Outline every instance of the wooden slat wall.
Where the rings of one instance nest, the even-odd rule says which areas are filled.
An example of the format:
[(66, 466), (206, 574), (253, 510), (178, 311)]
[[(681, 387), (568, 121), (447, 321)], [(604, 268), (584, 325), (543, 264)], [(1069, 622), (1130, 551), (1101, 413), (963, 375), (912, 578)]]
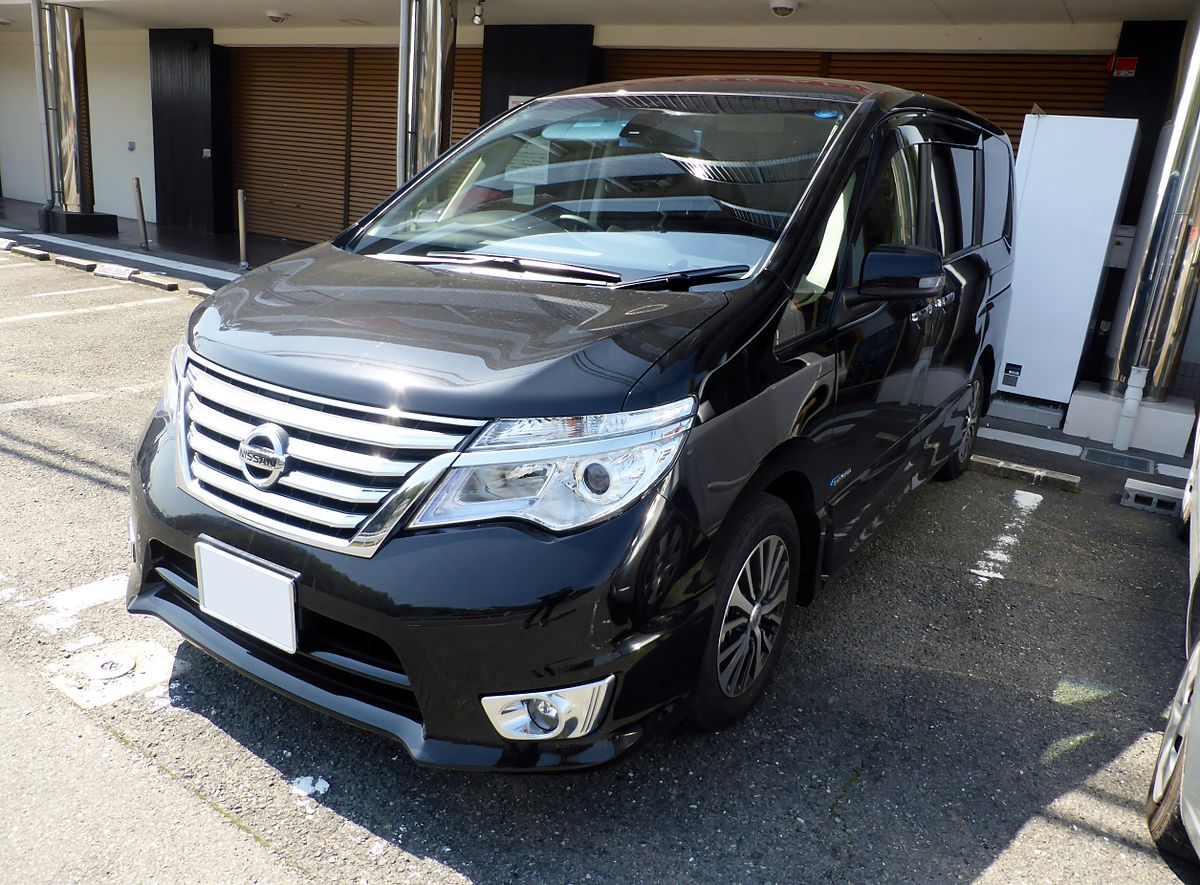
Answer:
[(233, 51), (234, 186), (247, 190), (247, 229), (254, 233), (312, 241), (325, 239), (342, 228), (344, 215), (349, 51), (342, 49), (302, 48), (238, 48)]
[(985, 117), (1008, 132), (1016, 147), (1025, 116), (1036, 102), (1049, 114), (1101, 115), (1110, 80), (1107, 56), (1085, 55), (1003, 54), (881, 54), (835, 53), (830, 58), (829, 77), (879, 82), (927, 93), (958, 103)]
[(480, 126), (482, 79), (482, 64), (483, 54), (482, 47), (458, 47), (455, 60), (451, 132), (451, 144), (457, 143)]
[(609, 49), (604, 54), (604, 80), (609, 81), (655, 77), (714, 75), (764, 74), (783, 76), (820, 76), (821, 54), (816, 52), (646, 49)]
[(354, 49), (349, 181), (349, 222), (359, 218), (396, 190), (397, 112), (398, 92), (398, 53), (396, 49)]

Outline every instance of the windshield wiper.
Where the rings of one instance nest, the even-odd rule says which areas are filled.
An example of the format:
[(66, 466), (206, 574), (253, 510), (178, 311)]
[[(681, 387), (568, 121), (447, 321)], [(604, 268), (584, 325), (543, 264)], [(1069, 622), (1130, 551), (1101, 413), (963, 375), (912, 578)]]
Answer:
[(532, 273), (566, 278), (586, 280), (609, 284), (620, 283), (622, 278), (619, 274), (590, 267), (540, 259), (472, 252), (444, 251), (434, 251), (425, 254), (379, 253), (369, 256), (382, 260), (418, 264), (435, 264), (495, 268), (521, 273)]
[(746, 265), (727, 265), (683, 271), (671, 272), (617, 284), (611, 287), (617, 289), (632, 288), (650, 290), (665, 290), (674, 291), (685, 290), (696, 284), (732, 275), (746, 274), (751, 268)]

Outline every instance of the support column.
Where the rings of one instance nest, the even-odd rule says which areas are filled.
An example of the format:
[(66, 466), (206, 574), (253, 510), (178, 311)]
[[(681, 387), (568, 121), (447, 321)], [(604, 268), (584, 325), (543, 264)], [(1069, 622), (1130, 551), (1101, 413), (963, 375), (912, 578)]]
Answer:
[(400, 0), (400, 28), (398, 81), (397, 186), (402, 185), (424, 169), (448, 146), (452, 105), (453, 70), (457, 24), (455, 0)]
[(51, 3), (38, 3), (34, 0), (33, 11), (38, 13), (34, 25), (35, 48), (38, 52), (39, 82), (47, 133), (50, 192), (43, 227), (60, 233), (117, 234), (116, 216), (94, 212), (87, 114), (87, 87), (83, 13), (77, 8)]

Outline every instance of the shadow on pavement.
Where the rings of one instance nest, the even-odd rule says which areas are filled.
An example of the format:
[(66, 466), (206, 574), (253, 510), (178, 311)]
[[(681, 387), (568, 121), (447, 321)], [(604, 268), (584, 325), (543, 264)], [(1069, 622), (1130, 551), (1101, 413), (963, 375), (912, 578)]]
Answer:
[[(842, 576), (798, 619), (775, 681), (750, 719), (719, 734), (702, 735), (680, 730), (607, 769), (565, 776), (462, 774), (418, 769), (398, 745), (285, 701), (184, 645), (177, 652), (177, 670), (188, 691), (172, 691), (173, 703), (197, 711), (287, 777), (318, 773), (332, 786), (317, 802), (411, 853), (432, 858), (475, 880), (604, 881), (941, 881), (978, 876), (1007, 848), (1023, 825), (1161, 725), (1161, 714), (1178, 675), (1186, 557), (1167, 520), (1113, 506), (1101, 481), (1082, 496), (1045, 491), (1040, 505), (1014, 530), (1013, 484), (971, 472), (956, 484), (929, 486), (912, 497)], [(983, 580), (971, 572), (998, 537), (1016, 533), (1002, 577)], [(1151, 857), (1150, 844), (1093, 821), (1057, 820)], [(1131, 773), (1129, 794), (1096, 796), (1127, 814), (1140, 812), (1148, 771)]]

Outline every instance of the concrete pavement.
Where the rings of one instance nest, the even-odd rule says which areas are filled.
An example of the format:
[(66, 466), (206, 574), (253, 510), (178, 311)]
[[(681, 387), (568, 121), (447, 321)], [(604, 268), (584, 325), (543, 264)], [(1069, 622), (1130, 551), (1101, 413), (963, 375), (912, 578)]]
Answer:
[[(471, 775), (417, 769), (399, 746), (288, 702), (207, 659), (158, 622), (127, 616), (114, 590), (126, 568), (126, 485), (129, 457), (163, 382), (167, 355), (196, 300), (119, 283), (114, 290), (72, 291), (102, 285), (87, 275), (0, 254), (0, 743), (7, 789), (0, 793), (0, 853), (60, 881), (213, 879), (334, 882), (930, 881), (1171, 882), (1179, 877), (1150, 847), (1140, 815), (1161, 717), (1182, 664), (1185, 554), (1166, 519), (1116, 506), (1123, 475), (1073, 461), (1085, 487), (1077, 496), (976, 473), (915, 492), (832, 587), (798, 617), (776, 680), (752, 718), (717, 735), (678, 732), (611, 768), (567, 777)], [(132, 656), (134, 672), (107, 681), (86, 675)], [(50, 831), (55, 818), (71, 819), (62, 836)], [(1000, 458), (1021, 454), (987, 445)]]

